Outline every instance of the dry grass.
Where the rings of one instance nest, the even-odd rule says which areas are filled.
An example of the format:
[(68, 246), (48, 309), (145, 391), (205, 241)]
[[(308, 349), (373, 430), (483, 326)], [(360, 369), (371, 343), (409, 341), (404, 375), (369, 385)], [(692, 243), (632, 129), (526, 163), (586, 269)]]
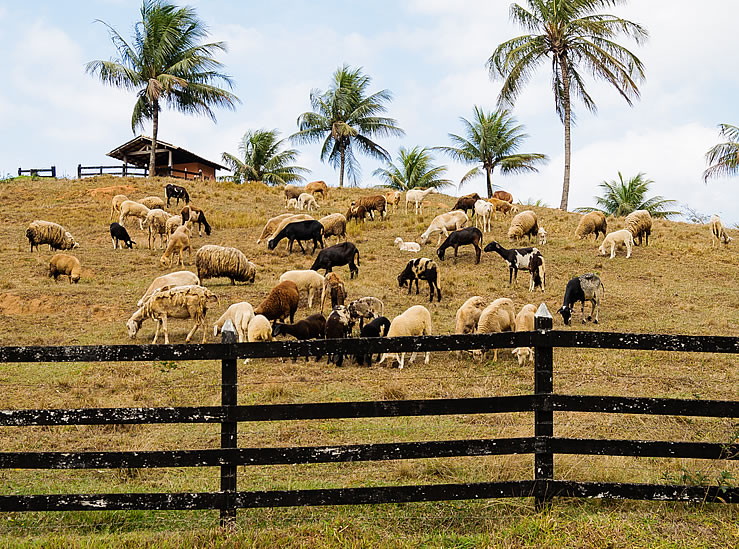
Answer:
[[(427, 289), (411, 296), (397, 287), (396, 277), (412, 254), (397, 252), (393, 239), (415, 240), (436, 215), (450, 208), (455, 198), (435, 194), (420, 218), (399, 211), (384, 222), (350, 223), (347, 234), (360, 250), (360, 278), (349, 280), (347, 268), (338, 268), (351, 300), (369, 294), (382, 299), (390, 319), (415, 303), (428, 305), (437, 334), (453, 331), (455, 310), (471, 295), (512, 298), (517, 309), (530, 302), (557, 310), (568, 278), (591, 270), (599, 273), (606, 287), (599, 330), (739, 336), (739, 261), (735, 247), (711, 249), (708, 227), (656, 220), (649, 247), (637, 247), (628, 261), (621, 252), (613, 261), (597, 255), (597, 244), (572, 239), (578, 215), (534, 207), (547, 232), (547, 292), (528, 293), (528, 274), (521, 273), (518, 288), (509, 288), (507, 268), (497, 254), (485, 254), (477, 267), (471, 248), (462, 248), (456, 264), (450, 255), (440, 266), (443, 302), (429, 305)], [(3, 219), (0, 235), (0, 345), (43, 345), (129, 343), (124, 324), (151, 280), (161, 274), (158, 249), (113, 250), (108, 233), (110, 197), (122, 191), (132, 199), (161, 194), (166, 181), (102, 177), (83, 180), (11, 182), (0, 186)], [(302, 546), (459, 546), (502, 545), (599, 546), (650, 543), (724, 545), (737, 534), (736, 512), (725, 508), (631, 503), (562, 503), (549, 515), (537, 515), (525, 500), (512, 502), (467, 502), (331, 509), (262, 510), (239, 513), (243, 544)], [(269, 360), (239, 364), (239, 404), (491, 396), (530, 393), (534, 375), (503, 350), (498, 361), (478, 363), (446, 353), (434, 353), (428, 367), (419, 361), (404, 370)], [(54, 408), (204, 405), (219, 404), (220, 364), (208, 362), (11, 365), (0, 368), (1, 408)], [(568, 393), (739, 400), (739, 377), (736, 356), (571, 349), (555, 351), (555, 391)], [(310, 268), (313, 257), (287, 253), (284, 243), (271, 253), (255, 243), (267, 218), (285, 212), (281, 192), (258, 184), (189, 183), (193, 204), (203, 208), (215, 230), (210, 237), (192, 237), (195, 249), (206, 242), (238, 247), (259, 267), (255, 284), (231, 286), (226, 278), (206, 281), (221, 303), (207, 314), (211, 325), (232, 302), (246, 300), (256, 306), (285, 270)], [(533, 435), (532, 414), (240, 424), (240, 446), (283, 446), (524, 436)], [(357, 486), (531, 478), (531, 456), (496, 457), (247, 469), (239, 478), (239, 489), (265, 489)], [(159, 547), (219, 543), (212, 513), (65, 513), (49, 515), (13, 515), (0, 529), (11, 540), (31, 532), (53, 545), (85, 545), (87, 538), (74, 538), (73, 531), (87, 532), (97, 544), (114, 544), (103, 534), (113, 530), (133, 545), (145, 539)], [(144, 450), (218, 447), (218, 425), (163, 426), (4, 428), (2, 451)], [(115, 491), (205, 491), (217, 489), (217, 470), (146, 470), (137, 475), (119, 471), (0, 471), (4, 494)], [(556, 436), (726, 441), (737, 435), (737, 423), (727, 420), (557, 414)], [(723, 470), (739, 475), (733, 463), (557, 456), (556, 477), (589, 480), (655, 482), (686, 470), (713, 479)], [(83, 277), (79, 284), (55, 283), (45, 275), (51, 252), (30, 253), (24, 230), (34, 218), (62, 223), (79, 240)], [(334, 189), (315, 217), (346, 210), (352, 197), (372, 191)], [(485, 241), (497, 239), (505, 246), (509, 217), (497, 221)], [(190, 322), (170, 322), (170, 341), (183, 343)], [(147, 320), (138, 341), (150, 342), (155, 326)], [(132, 239), (144, 244), (145, 233), (130, 227)], [(435, 238), (421, 253), (435, 258)], [(297, 319), (311, 314), (303, 301)], [(171, 537), (152, 533), (164, 529), (175, 530)], [(610, 221), (609, 230), (621, 228), (619, 221)]]

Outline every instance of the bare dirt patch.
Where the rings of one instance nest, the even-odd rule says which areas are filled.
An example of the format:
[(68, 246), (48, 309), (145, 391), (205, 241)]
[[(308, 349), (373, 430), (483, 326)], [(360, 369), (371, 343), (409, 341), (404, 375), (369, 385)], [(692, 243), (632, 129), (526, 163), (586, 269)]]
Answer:
[(89, 188), (88, 193), (92, 196), (96, 198), (106, 197), (111, 198), (118, 194), (124, 194), (129, 193), (136, 190), (133, 186), (129, 185), (117, 185), (113, 186), (101, 187), (90, 189)]

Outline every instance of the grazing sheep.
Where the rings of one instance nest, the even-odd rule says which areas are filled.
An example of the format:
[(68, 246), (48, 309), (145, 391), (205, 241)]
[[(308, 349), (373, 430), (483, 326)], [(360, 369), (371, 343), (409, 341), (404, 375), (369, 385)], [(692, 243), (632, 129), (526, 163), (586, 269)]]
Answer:
[[(320, 313), (316, 313), (292, 324), (286, 324), (277, 322), (273, 323), (272, 332), (273, 338), (282, 335), (291, 335), (298, 340), (325, 339), (327, 319)], [(322, 355), (317, 355), (316, 360), (320, 359)], [(308, 360), (308, 356), (306, 356), (306, 361)]]
[(292, 198), (287, 201), (285, 208), (288, 209), (294, 210), (298, 209), (298, 203), (297, 199), (293, 198)]
[(599, 211), (595, 211), (586, 214), (581, 217), (575, 232), (576, 237), (581, 240), (585, 238), (591, 234), (595, 234), (595, 240), (597, 241), (599, 233), (602, 233), (604, 237), (607, 232), (607, 223), (605, 214)]
[(164, 330), (164, 344), (169, 344), (167, 322), (168, 318), (185, 319), (194, 319), (195, 323), (184, 341), (188, 343), (198, 328), (203, 325), (203, 344), (206, 340), (207, 332), (205, 328), (205, 319), (209, 302), (218, 302), (218, 298), (209, 290), (201, 286), (193, 285), (173, 287), (153, 293), (149, 299), (130, 317), (126, 324), (129, 336), (134, 340), (145, 318), (151, 318), (157, 321), (157, 327), (152, 344), (156, 343), (160, 329)]
[(626, 248), (626, 258), (630, 258), (633, 245), (634, 247), (634, 238), (631, 232), (626, 229), (619, 230), (609, 233), (604, 239), (599, 249), (600, 255), (606, 255), (606, 250), (610, 247), (610, 259), (614, 259), (616, 249), (624, 247)]
[(330, 236), (335, 236), (337, 240), (337, 244), (342, 238), (346, 241), (346, 231), (347, 219), (342, 213), (332, 213), (318, 220), (324, 228), (323, 235), (326, 240)]
[[(512, 300), (508, 298), (499, 298), (490, 303), (482, 312), (479, 319), (477, 330), (478, 334), (500, 333), (507, 331), (513, 331), (515, 327), (515, 312)], [(473, 351), (473, 356), (478, 360), (482, 359), (487, 351), (487, 349), (483, 350), (478, 349)], [(494, 348), (494, 356), (493, 361), (497, 362), (498, 351)]]
[(272, 233), (266, 236), (265, 239), (268, 241), (281, 232), (285, 227), (291, 223), (301, 221), (313, 220), (314, 219), (311, 215), (307, 214), (288, 214), (289, 216), (284, 218), (278, 222)]
[(506, 191), (500, 190), (494, 192), (492, 198), (494, 198), (508, 202), (511, 204), (513, 203), (513, 198), (512, 194)]
[(483, 238), (482, 232), (477, 227), (467, 227), (462, 229), (456, 230), (449, 234), (445, 241), (437, 250), (437, 255), (440, 260), (444, 260), (445, 250), (450, 247), (454, 248), (454, 253), (455, 263), (458, 256), (458, 247), (465, 245), (472, 245), (475, 249), (475, 264), (479, 264), (482, 250), (480, 244)]
[(404, 242), (401, 237), (396, 237), (394, 243), (398, 246), (400, 251), (406, 251), (414, 253), (419, 253), (421, 249), (421, 245), (415, 242), (407, 241), (409, 242)]
[(483, 311), (486, 307), (488, 303), (482, 296), (473, 296), (466, 300), (462, 306), (457, 310), (455, 318), (455, 334), (465, 334), (474, 333), (477, 329), (479, 319)]
[(430, 297), (430, 302), (433, 302), (434, 292), (434, 288), (436, 288), (437, 298), (438, 303), (441, 299), (441, 294), (438, 271), (436, 263), (430, 259), (426, 258), (417, 258), (409, 261), (403, 271), (399, 274), (398, 279), (399, 287), (405, 287), (406, 283), (408, 284), (408, 294), (410, 295), (414, 280), (416, 283), (416, 296), (419, 292), (419, 280), (425, 280), (429, 283)]
[(189, 204), (190, 197), (187, 191), (184, 187), (169, 183), (165, 187), (165, 193), (167, 201), (166, 206), (170, 207), (170, 198), (176, 198), (177, 202), (176, 204), (179, 205), (179, 200), (182, 199), (185, 201), (185, 204)]
[(207, 236), (211, 234), (212, 229), (205, 217), (203, 210), (192, 205), (187, 205), (181, 210), (180, 215), (183, 222), (191, 221), (198, 224), (198, 233), (202, 238), (202, 229), (204, 228)]
[[(318, 254), (311, 268), (313, 270), (326, 269), (326, 273), (332, 272), (333, 267), (348, 265), (350, 270), (350, 280), (357, 276), (358, 278), (359, 255), (359, 251), (354, 243), (346, 241), (323, 249)], [(356, 257), (356, 266), (354, 261)]]
[(284, 189), (284, 194), (286, 205), (289, 199), (293, 198), (297, 199), (304, 190), (303, 187), (298, 187), (292, 184), (287, 184)]
[(272, 341), (272, 327), (269, 320), (264, 315), (255, 315), (249, 323), (247, 333), (247, 338), (248, 342), (268, 341)]
[(243, 282), (253, 282), (257, 272), (256, 266), (248, 260), (242, 251), (235, 248), (229, 248), (225, 246), (217, 246), (213, 244), (207, 244), (199, 249), (195, 255), (195, 264), (201, 281), (210, 278), (226, 277), (231, 281), (231, 285), (235, 285), (236, 281)]
[(120, 205), (129, 198), (124, 195), (120, 194), (116, 195), (112, 198), (111, 209), (111, 215), (110, 219), (111, 221), (120, 215)]
[(318, 210), (319, 206), (315, 198), (312, 194), (308, 193), (301, 193), (297, 200), (297, 208), (300, 210), (305, 210), (309, 211), (314, 210)]
[(308, 183), (305, 187), (305, 192), (314, 195), (320, 193), (323, 199), (327, 198), (329, 192), (328, 187), (324, 181), (321, 180)]
[(151, 210), (154, 209), (159, 209), (164, 210), (165, 205), (164, 200), (157, 196), (150, 196), (138, 201), (142, 204)]
[[(379, 316), (374, 319), (368, 324), (361, 328), (360, 333), (360, 338), (377, 337), (387, 337), (391, 322), (385, 316)], [(355, 355), (355, 360), (358, 365), (364, 365), (366, 361), (368, 366), (371, 366), (374, 357), (370, 354), (359, 354)]]
[(538, 223), (536, 214), (530, 210), (526, 210), (516, 215), (512, 220), (508, 232), (508, 238), (512, 240), (519, 240), (526, 236), (531, 240), (531, 237), (536, 237), (538, 233)]
[(173, 215), (167, 219), (166, 223), (165, 230), (168, 236), (174, 233), (179, 227), (183, 225), (182, 219), (180, 215)]
[(490, 198), (486, 200), (493, 208), (493, 218), (497, 220), (497, 212), (501, 212), (504, 216), (510, 213), (518, 213), (518, 206), (513, 205), (509, 202), (496, 198)]
[(402, 191), (390, 191), (385, 194), (386, 202), (388, 206), (388, 210), (390, 205), (392, 205), (394, 214), (396, 212), (402, 195)]
[[(361, 197), (356, 202), (356, 206), (363, 206), (373, 221), (375, 218), (375, 211), (380, 214), (382, 220), (386, 214), (386, 198), (382, 195), (370, 195)], [(354, 201), (351, 205), (355, 205)]]
[(143, 223), (143, 227), (148, 230), (148, 248), (152, 250), (152, 241), (155, 241), (157, 234), (159, 237), (160, 244), (159, 248), (162, 249), (164, 245), (165, 238), (168, 238), (167, 227), (167, 222), (172, 216), (162, 209), (155, 209), (150, 210)]
[(195, 274), (190, 271), (178, 271), (159, 276), (154, 279), (142, 297), (137, 303), (137, 307), (141, 307), (148, 298), (156, 291), (175, 286), (200, 285), (200, 280)]
[(297, 286), (294, 282), (287, 280), (276, 285), (254, 311), (255, 315), (263, 315), (270, 321), (277, 320), (284, 321), (288, 316), (291, 324), (294, 320), (294, 315), (298, 307), (299, 301), (299, 294)]
[(150, 211), (147, 207), (137, 202), (130, 200), (126, 200), (121, 204), (119, 220), (118, 219), (119, 224), (125, 226), (125, 221), (129, 216), (138, 219), (140, 229), (143, 230), (143, 223)]
[(213, 337), (217, 336), (222, 329), (227, 320), (231, 320), (235, 328), (238, 335), (238, 342), (241, 343), (245, 341), (249, 323), (254, 318), (254, 311), (251, 304), (245, 301), (232, 304), (228, 308), (215, 323), (213, 327)]
[(571, 321), (572, 311), (574, 304), (579, 301), (581, 304), (582, 324), (586, 322), (584, 315), (584, 307), (585, 301), (591, 301), (591, 313), (586, 320), (591, 320), (594, 316), (594, 323), (598, 325), (598, 319), (599, 307), (601, 298), (605, 291), (605, 287), (599, 277), (593, 273), (588, 273), (574, 278), (569, 281), (566, 287), (562, 307), (557, 311), (562, 315), (565, 325), (569, 325)]
[(266, 238), (270, 238), (274, 233), (280, 222), (289, 217), (291, 217), (296, 214), (289, 213), (285, 213), (274, 217), (270, 218), (265, 225), (261, 234), (259, 238), (255, 243), (259, 244)]
[[(326, 329), (325, 333), (326, 339), (343, 339), (351, 336), (354, 323), (347, 308), (343, 305), (339, 305), (332, 310), (326, 321)], [(343, 365), (344, 354), (340, 352), (338, 353), (329, 353), (326, 360), (330, 363), (334, 363), (339, 367)]]
[(79, 260), (75, 257), (70, 255), (58, 253), (53, 256), (50, 261), (48, 277), (53, 277), (55, 282), (58, 281), (58, 276), (63, 275), (68, 276), (70, 284), (73, 283), (78, 283), (81, 275), (81, 266)]
[(544, 292), (545, 280), (545, 265), (541, 252), (536, 248), (505, 249), (497, 241), (492, 241), (484, 249), (485, 252), (496, 252), (505, 260), (509, 267), (509, 285), (513, 285), (517, 284), (517, 274), (519, 269), (528, 270), (531, 274), (530, 291), (533, 291), (539, 285)]
[(178, 228), (169, 238), (166, 250), (160, 259), (160, 264), (165, 267), (171, 266), (171, 259), (173, 255), (178, 254), (178, 259), (176, 265), (183, 265), (183, 255), (186, 250), (188, 253), (188, 264), (192, 263), (191, 231), (187, 226), (183, 225)]
[(312, 309), (314, 296), (318, 296), (322, 294), (325, 282), (325, 277), (312, 270), (292, 270), (284, 273), (279, 277), (279, 282), (283, 282), (289, 280), (295, 283), (298, 288), (299, 292), (306, 292), (308, 307)]
[(352, 202), (345, 216), (348, 222), (355, 218), (357, 223), (363, 223), (365, 219), (367, 214), (367, 209), (363, 206), (359, 206)]
[(408, 214), (408, 203), (414, 203), (415, 207), (415, 215), (422, 214), (423, 202), (428, 194), (438, 193), (437, 189), (432, 187), (424, 190), (420, 189), (411, 189), (406, 192), (405, 207), (405, 213)]
[[(388, 332), (388, 337), (399, 337), (431, 335), (433, 330), (430, 312), (423, 305), (415, 305), (393, 319)], [(399, 370), (404, 367), (405, 352), (402, 352), (399, 357), (398, 353), (384, 353), (378, 364), (383, 363), (391, 355), (399, 364)], [(430, 353), (426, 351), (424, 363), (428, 365), (430, 357)], [(417, 352), (413, 352), (408, 363), (414, 362)]]
[(478, 193), (473, 193), (459, 197), (451, 211), (460, 210), (466, 213), (470, 211), (469, 217), (475, 215), (475, 205), (477, 201), (481, 199)]
[(648, 242), (652, 226), (652, 218), (650, 214), (647, 210), (636, 210), (628, 215), (625, 219), (625, 228), (631, 232), (635, 241), (638, 239), (637, 245), (642, 245), (642, 236), (645, 236), (645, 246), (648, 246)]
[(469, 218), (464, 212), (457, 210), (441, 214), (435, 217), (427, 229), (420, 237), (420, 244), (423, 245), (427, 244), (432, 234), (439, 233), (437, 248), (441, 243), (442, 235), (445, 239), (449, 235), (450, 231), (461, 229), (469, 225)]
[(78, 248), (79, 245), (68, 231), (60, 225), (51, 222), (40, 220), (35, 220), (29, 224), (26, 232), (26, 236), (30, 244), (31, 253), (35, 246), (38, 252), (40, 244), (47, 244), (50, 250), (64, 250)]
[[(536, 308), (533, 304), (527, 304), (520, 310), (515, 319), (515, 332), (528, 331), (534, 331)], [(516, 356), (520, 367), (523, 366), (528, 362), (533, 363), (534, 359), (534, 350), (530, 347), (517, 347), (512, 350), (512, 354)]]
[(364, 324), (364, 319), (371, 320), (384, 314), (384, 304), (379, 298), (367, 296), (353, 301), (347, 307), (352, 318), (355, 322), (358, 318), (360, 322), (360, 332)]
[(131, 249), (136, 243), (130, 237), (125, 228), (117, 222), (113, 222), (110, 226), (110, 233), (114, 249), (119, 249), (121, 246), (121, 242), (125, 244), (127, 248)]
[(481, 226), (482, 232), (490, 232), (492, 229), (492, 222), (495, 212), (495, 207), (490, 203), (484, 200), (479, 200), (475, 202), (474, 208), (476, 217), (475, 222), (475, 227)]
[(718, 244), (728, 245), (734, 238), (729, 237), (723, 224), (719, 216), (715, 214), (711, 218), (710, 223), (710, 227), (712, 238), (712, 247), (714, 247)]
[(324, 284), (322, 289), (321, 302), (321, 312), (323, 312), (325, 302), (327, 297), (330, 297), (331, 303), (331, 308), (334, 309), (338, 306), (343, 306), (347, 295), (344, 283), (337, 273), (328, 272), (324, 279)]
[(274, 237), (268, 241), (268, 249), (273, 251), (283, 238), (288, 238), (288, 254), (292, 254), (293, 243), (297, 241), (303, 254), (305, 254), (305, 249), (302, 244), (302, 241), (312, 240), (313, 244), (313, 248), (310, 254), (313, 254), (318, 246), (324, 247), (323, 240), (323, 225), (312, 218), (311, 220), (297, 221), (289, 223), (278, 233)]

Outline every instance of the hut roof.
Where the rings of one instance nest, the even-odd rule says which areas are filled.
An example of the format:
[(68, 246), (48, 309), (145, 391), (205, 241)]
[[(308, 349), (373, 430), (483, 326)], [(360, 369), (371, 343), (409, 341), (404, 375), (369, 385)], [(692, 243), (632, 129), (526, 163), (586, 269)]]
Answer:
[[(148, 166), (152, 140), (152, 137), (140, 135), (110, 151), (107, 155), (113, 158), (122, 160), (126, 159), (129, 164), (141, 167)], [(169, 157), (169, 153), (172, 152), (172, 164), (183, 164), (197, 162), (218, 169), (228, 170), (228, 168), (197, 155), (185, 149), (157, 139), (156, 166), (168, 165)]]

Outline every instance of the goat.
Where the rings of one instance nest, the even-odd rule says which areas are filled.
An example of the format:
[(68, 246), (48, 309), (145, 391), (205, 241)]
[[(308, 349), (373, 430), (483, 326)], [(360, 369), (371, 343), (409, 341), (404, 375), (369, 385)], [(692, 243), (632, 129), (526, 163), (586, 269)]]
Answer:
[(415, 207), (415, 215), (422, 214), (423, 202), (427, 195), (433, 193), (439, 193), (434, 187), (432, 187), (425, 190), (417, 189), (411, 189), (406, 192), (405, 207), (405, 213), (408, 213), (408, 203), (414, 203)]
[(445, 250), (450, 247), (454, 247), (454, 252), (455, 262), (458, 255), (458, 250), (459, 246), (472, 244), (474, 246), (476, 255), (475, 264), (479, 264), (482, 250), (480, 246), (483, 236), (481, 230), (475, 227), (467, 227), (453, 231), (449, 235), (441, 246), (437, 249), (437, 255), (440, 260), (444, 260)]
[(419, 280), (425, 280), (429, 283), (430, 297), (430, 302), (433, 302), (434, 292), (434, 287), (436, 289), (438, 303), (441, 299), (441, 292), (438, 280), (438, 271), (436, 263), (430, 259), (426, 258), (417, 258), (409, 261), (404, 269), (398, 276), (399, 287), (405, 287), (406, 283), (408, 284), (408, 294), (410, 295), (414, 280), (416, 283), (416, 293), (418, 296), (419, 290)]
[(584, 307), (585, 301), (591, 301), (591, 313), (586, 320), (590, 320), (594, 317), (594, 323), (598, 325), (598, 317), (600, 301), (602, 295), (605, 291), (605, 287), (599, 277), (593, 273), (588, 273), (574, 278), (569, 281), (566, 287), (562, 307), (557, 311), (562, 315), (565, 326), (571, 323), (572, 310), (575, 303), (579, 301), (581, 304), (582, 324), (586, 322), (584, 314)]
[(540, 251), (536, 248), (504, 249), (497, 241), (492, 241), (484, 249), (485, 252), (497, 252), (507, 263), (509, 267), (509, 285), (517, 283), (517, 274), (519, 269), (530, 270), (532, 278), (529, 290), (533, 290), (536, 286), (540, 286), (543, 292), (545, 283), (543, 270), (544, 268), (543, 257)]
[(176, 198), (178, 206), (181, 198), (185, 201), (185, 204), (189, 204), (190, 198), (187, 190), (183, 187), (170, 183), (165, 186), (165, 192), (167, 200), (167, 207), (170, 207), (170, 198)]

